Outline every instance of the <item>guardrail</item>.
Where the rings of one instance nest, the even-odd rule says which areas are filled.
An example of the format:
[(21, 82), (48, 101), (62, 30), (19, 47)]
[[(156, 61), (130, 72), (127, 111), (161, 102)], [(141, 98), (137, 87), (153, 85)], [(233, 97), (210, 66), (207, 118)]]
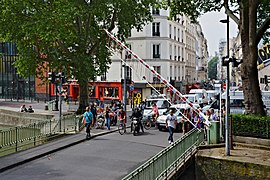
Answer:
[(61, 119), (62, 123), (61, 128), (59, 126), (59, 120), (52, 120), (44, 121), (37, 123), (30, 124), (26, 126), (21, 126), (15, 127), (5, 130), (0, 130), (0, 156), (6, 155), (15, 152), (35, 146), (44, 143), (54, 137), (68, 133), (76, 133), (80, 131), (83, 127), (83, 123), (80, 117), (72, 115), (74, 116), (65, 117)]
[(203, 131), (199, 131), (196, 129), (194, 129), (189, 132), (180, 138), (171, 145), (167, 147), (161, 151), (153, 157), (139, 167), (123, 178), (123, 180), (139, 180), (160, 179), (166, 179), (172, 176), (181, 166), (189, 158), (197, 151), (197, 147), (204, 141), (204, 136)]

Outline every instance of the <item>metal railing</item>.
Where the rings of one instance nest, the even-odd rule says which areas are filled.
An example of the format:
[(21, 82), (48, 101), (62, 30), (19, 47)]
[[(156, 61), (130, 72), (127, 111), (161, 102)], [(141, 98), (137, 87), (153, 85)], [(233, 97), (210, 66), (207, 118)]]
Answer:
[(153, 157), (139, 167), (123, 178), (123, 180), (139, 180), (160, 179), (166, 179), (170, 177), (179, 170), (184, 163), (197, 151), (197, 147), (204, 141), (204, 135), (203, 131), (199, 131), (196, 129), (194, 129), (189, 132), (180, 138), (171, 145), (167, 147), (161, 151)]
[(11, 128), (6, 130), (0, 130), (0, 156), (6, 155), (15, 152), (29, 148), (46, 142), (52, 138), (61, 135), (68, 133), (76, 133), (80, 131), (83, 127), (83, 122), (79, 116), (72, 115), (72, 116), (65, 117), (61, 119), (62, 123), (61, 131), (59, 125), (59, 120), (52, 120), (42, 121), (38, 123), (35, 123), (24, 126), (20, 126)]

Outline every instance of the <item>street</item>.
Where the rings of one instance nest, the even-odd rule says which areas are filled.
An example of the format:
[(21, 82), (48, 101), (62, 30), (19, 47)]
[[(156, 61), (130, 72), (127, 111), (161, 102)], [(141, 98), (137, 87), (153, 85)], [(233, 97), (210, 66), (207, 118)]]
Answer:
[[(161, 132), (153, 128), (144, 133), (134, 137), (129, 128), (126, 134), (121, 135), (117, 132), (98, 137), (50, 155), (36, 160), (9, 170), (1, 174), (1, 179), (5, 180), (10, 179), (16, 180), (41, 179), (51, 179), (56, 180), (61, 179), (70, 180), (81, 179), (93, 180), (120, 179), (140, 165), (168, 145), (167, 136), (168, 138), (168, 132)], [(174, 133), (174, 139), (178, 138), (183, 134), (179, 133)]]

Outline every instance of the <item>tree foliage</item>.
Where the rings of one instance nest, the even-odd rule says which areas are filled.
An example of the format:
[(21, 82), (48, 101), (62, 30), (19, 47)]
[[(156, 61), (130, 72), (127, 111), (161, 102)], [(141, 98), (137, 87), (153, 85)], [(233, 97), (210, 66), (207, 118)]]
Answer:
[(208, 63), (208, 78), (213, 79), (217, 79), (217, 66), (219, 58), (216, 56), (212, 58)]
[(58, 71), (65, 71), (69, 77), (75, 77), (79, 82), (81, 89), (80, 105), (84, 106), (88, 103), (87, 88), (89, 80), (94, 80), (96, 76), (103, 74), (111, 63), (110, 54), (106, 47), (106, 35), (103, 29), (116, 32), (117, 36), (123, 40), (129, 33), (132, 28), (137, 28), (139, 31), (147, 22), (152, 20), (150, 9), (155, 4), (155, 0), (143, 0), (139, 1), (119, 0), (44, 0), (25, 0), (21, 1), (3, 0), (0, 3), (0, 36), (7, 41), (16, 42), (19, 50), (20, 60), (16, 61), (16, 66), (20, 75), (25, 76), (29, 74), (44, 78), (43, 71), (49, 68)]
[(247, 113), (265, 115), (263, 108), (263, 103), (261, 99), (261, 95), (259, 87), (257, 64), (258, 57), (257, 53), (258, 47), (257, 49), (258, 43), (264, 38), (265, 40), (270, 33), (265, 33), (270, 26), (270, 5), (269, 0), (221, 0), (223, 1), (215, 0), (169, 0), (167, 1), (163, 1), (163, 7), (170, 7), (171, 11), (171, 16), (174, 16), (178, 14), (185, 14), (191, 18), (195, 22), (200, 15), (207, 12), (216, 11), (220, 11), (223, 7), (226, 13), (238, 26), (239, 31), (241, 39), (243, 55), (243, 63), (241, 66), (241, 75), (243, 83), (243, 88), (245, 99), (245, 107)]

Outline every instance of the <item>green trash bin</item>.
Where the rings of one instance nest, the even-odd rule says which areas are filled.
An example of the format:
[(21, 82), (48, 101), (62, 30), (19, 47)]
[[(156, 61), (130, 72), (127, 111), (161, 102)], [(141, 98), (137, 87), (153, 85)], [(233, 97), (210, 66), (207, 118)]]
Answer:
[(207, 140), (208, 144), (216, 144), (220, 143), (220, 122), (218, 121), (211, 121), (211, 125), (208, 129), (207, 134)]

